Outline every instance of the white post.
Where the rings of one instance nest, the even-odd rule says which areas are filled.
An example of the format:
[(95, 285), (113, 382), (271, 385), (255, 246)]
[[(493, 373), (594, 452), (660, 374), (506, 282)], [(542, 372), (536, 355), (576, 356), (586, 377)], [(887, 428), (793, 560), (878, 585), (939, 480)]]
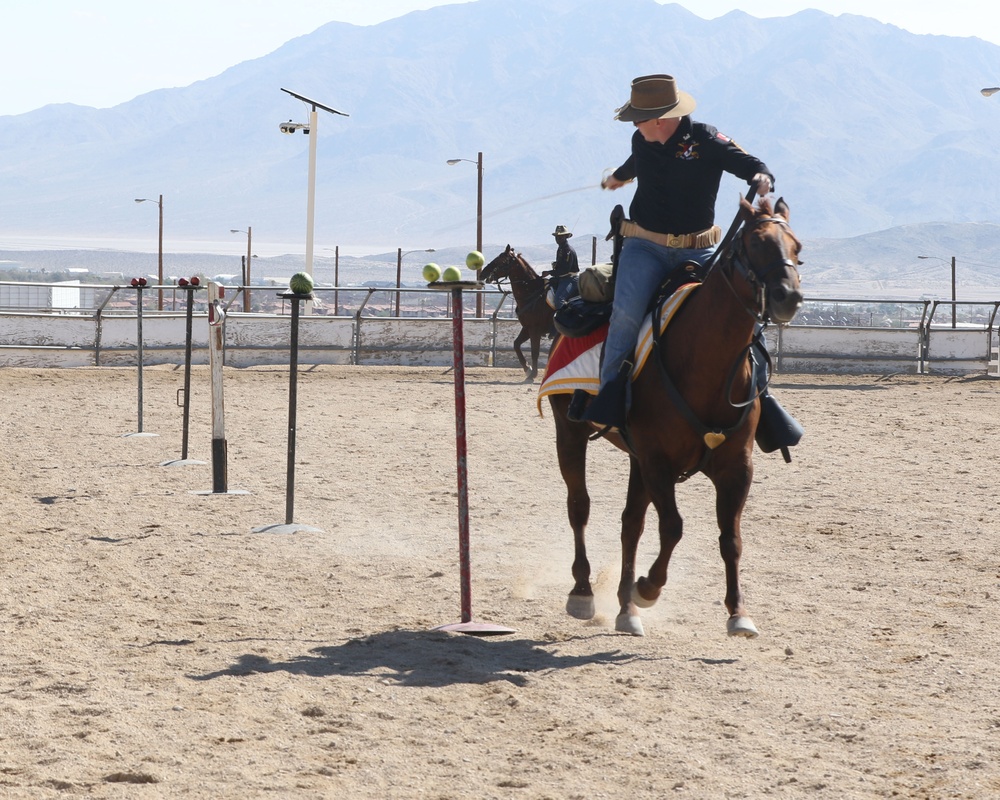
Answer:
[(208, 282), (209, 355), (210, 361), (212, 409), (212, 441), (213, 493), (228, 493), (227, 460), (227, 445), (225, 437), (223, 381), (224, 351), (224, 329), (223, 325), (225, 314), (221, 301), (224, 295), (224, 288), (214, 282)]
[[(317, 128), (318, 122), (318, 112), (314, 105), (310, 113), (309, 130), (310, 143), (309, 150), (307, 217), (306, 248), (305, 259), (305, 272), (313, 277), (313, 257), (315, 210), (316, 164), (318, 132)], [(305, 304), (305, 310), (307, 314), (312, 312), (312, 303), (310, 299)]]

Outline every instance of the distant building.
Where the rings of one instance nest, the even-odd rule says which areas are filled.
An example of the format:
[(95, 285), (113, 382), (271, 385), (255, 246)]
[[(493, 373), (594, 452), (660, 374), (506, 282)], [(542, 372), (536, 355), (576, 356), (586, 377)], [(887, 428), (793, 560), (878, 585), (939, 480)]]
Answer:
[(48, 311), (90, 309), (97, 306), (97, 292), (106, 292), (107, 289), (82, 284), (78, 279), (44, 285), (0, 285), (0, 308), (7, 310), (24, 311)]

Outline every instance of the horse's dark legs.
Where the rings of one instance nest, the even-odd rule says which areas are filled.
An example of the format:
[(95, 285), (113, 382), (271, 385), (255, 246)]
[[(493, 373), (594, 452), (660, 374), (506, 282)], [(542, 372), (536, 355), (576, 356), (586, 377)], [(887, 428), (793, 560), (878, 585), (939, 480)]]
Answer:
[(626, 504), (622, 514), (622, 526), (621, 533), (622, 555), (621, 576), (617, 594), (620, 605), (620, 610), (616, 620), (615, 630), (642, 636), (644, 632), (638, 609), (632, 598), (635, 575), (637, 548), (644, 530), (645, 517), (650, 501), (636, 461), (633, 456), (630, 460), (630, 470)]
[(667, 580), (669, 562), (673, 551), (683, 536), (683, 522), (676, 504), (675, 485), (665, 468), (652, 471), (651, 475), (664, 475), (659, 486), (655, 487), (651, 490), (651, 497), (657, 511), (659, 523), (660, 550), (647, 575), (640, 578), (635, 584), (631, 599), (640, 607), (650, 607), (657, 601)]
[(739, 578), (739, 562), (742, 554), (741, 521), (742, 512), (749, 493), (753, 471), (752, 464), (748, 461), (744, 467), (727, 476), (716, 479), (716, 511), (720, 534), (720, 552), (725, 565), (726, 585), (725, 605), (729, 613), (726, 630), (730, 636), (743, 636), (752, 638), (758, 635), (756, 627), (746, 612)]
[(570, 395), (550, 395), (550, 404), (555, 419), (558, 462), (567, 490), (567, 511), (574, 538), (574, 558), (572, 566), (574, 586), (568, 597), (566, 608), (569, 614), (579, 619), (592, 619), (595, 613), (593, 593), (590, 581), (591, 569), (586, 552), (585, 531), (590, 511), (590, 497), (587, 489), (585, 471), (588, 440), (588, 426), (570, 421), (565, 416)]
[(540, 353), (541, 333), (530, 337), (531, 362), (532, 366), (530, 371), (526, 379), (532, 382), (537, 375), (539, 355)]
[[(530, 373), (525, 357), (521, 349), (522, 344), (529, 339), (529, 333), (527, 327), (523, 327), (514, 341), (514, 347), (515, 353), (527, 377)], [(531, 375), (532, 380), (535, 375)]]

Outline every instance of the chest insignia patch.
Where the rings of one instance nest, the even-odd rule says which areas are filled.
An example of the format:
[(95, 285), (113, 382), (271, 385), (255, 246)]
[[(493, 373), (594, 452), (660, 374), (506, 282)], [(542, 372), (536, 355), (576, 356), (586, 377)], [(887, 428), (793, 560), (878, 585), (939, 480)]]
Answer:
[(698, 143), (696, 142), (686, 141), (679, 144), (679, 148), (676, 154), (676, 158), (683, 160), (695, 160), (701, 157), (698, 148)]

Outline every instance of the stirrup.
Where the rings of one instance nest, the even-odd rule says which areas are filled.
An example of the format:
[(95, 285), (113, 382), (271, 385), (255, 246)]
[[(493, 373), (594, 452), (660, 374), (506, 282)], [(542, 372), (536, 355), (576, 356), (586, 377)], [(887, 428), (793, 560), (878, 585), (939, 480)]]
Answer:
[(590, 395), (585, 389), (575, 389), (566, 412), (567, 419), (573, 422), (582, 422), (585, 412), (590, 401)]

